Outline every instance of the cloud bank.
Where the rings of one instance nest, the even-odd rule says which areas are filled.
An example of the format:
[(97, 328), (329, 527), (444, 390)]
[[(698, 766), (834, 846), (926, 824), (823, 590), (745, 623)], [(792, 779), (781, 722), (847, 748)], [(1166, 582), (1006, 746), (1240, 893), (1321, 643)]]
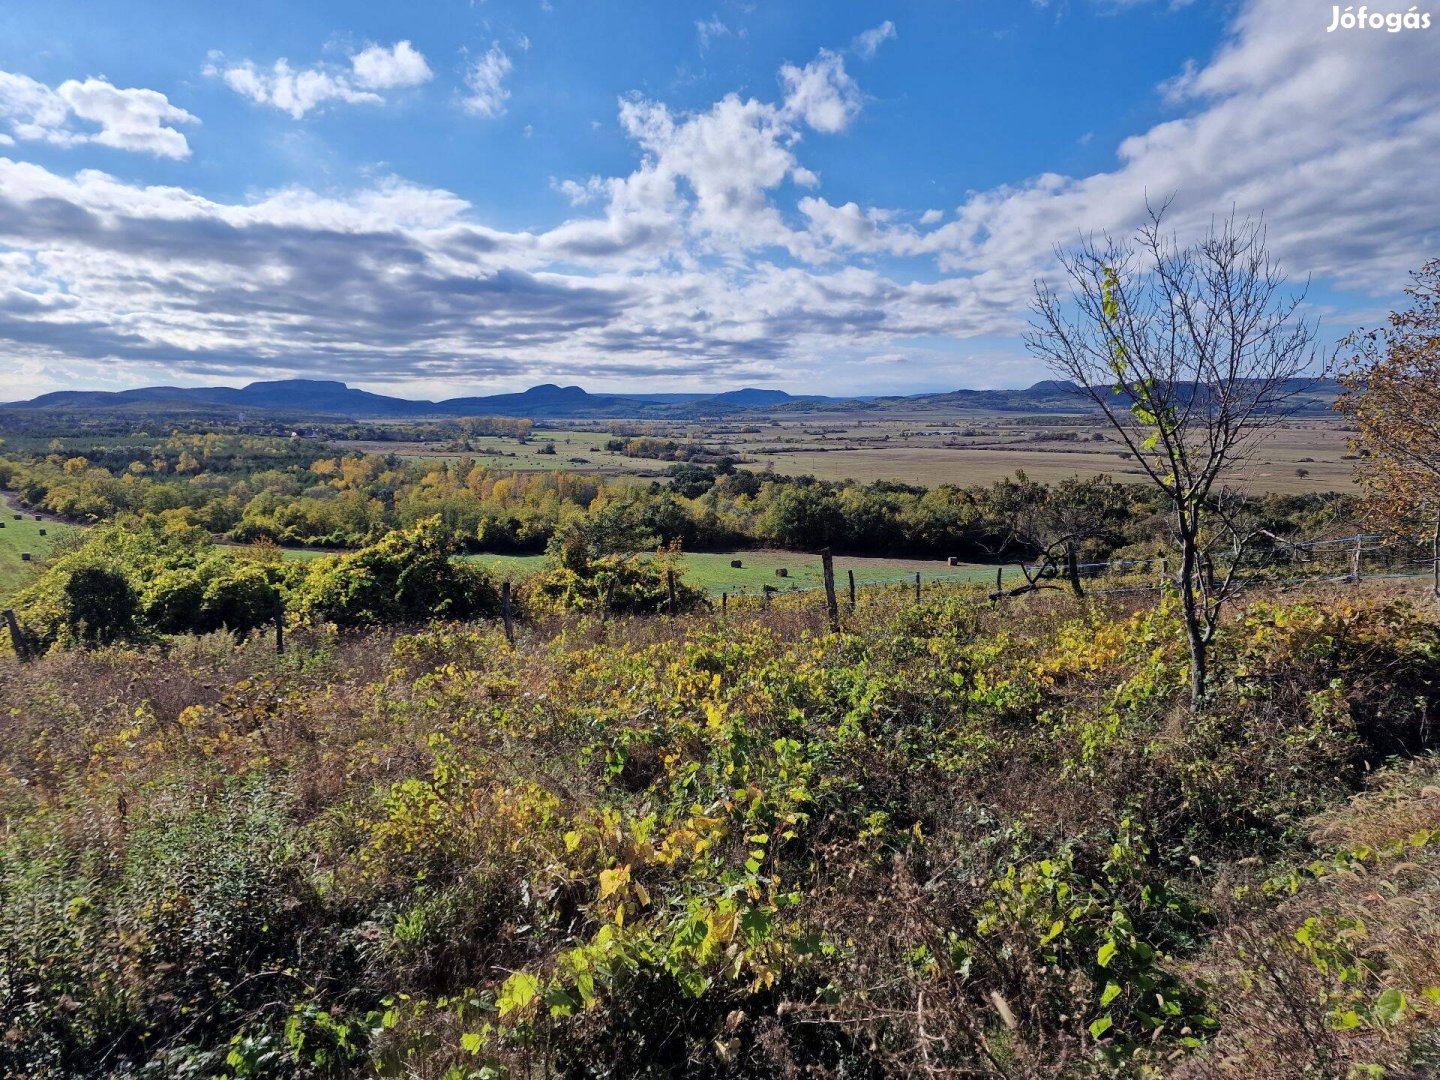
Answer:
[[(617, 118), (637, 157), (629, 174), (555, 179), (572, 216), (545, 230), (492, 229), (460, 195), (394, 179), (339, 197), (291, 188), (238, 204), (213, 201), (176, 187), (140, 187), (96, 170), (64, 175), (0, 156), (0, 343), (32, 380), (151, 382), (160, 375), (230, 379), (312, 373), (452, 390), (554, 379), (642, 379), (734, 384), (762, 379), (798, 388), (862, 381), (910, 357), (932, 368), (974, 338), (981, 353), (1022, 325), (1033, 280), (1052, 271), (1054, 246), (1088, 230), (1132, 228), (1151, 199), (1177, 194), (1174, 220), (1182, 231), (1201, 228), (1215, 212), (1265, 213), (1272, 247), (1294, 277), (1310, 274), (1341, 288), (1390, 296), (1440, 241), (1440, 192), (1432, 178), (1440, 153), (1440, 34), (1325, 36), (1322, 18), (1300, 19), (1288, 0), (1252, 0), (1240, 9), (1221, 48), (1164, 85), (1173, 116), (1121, 142), (1114, 169), (1085, 176), (1038, 175), (937, 210), (829, 202), (804, 153), (814, 139), (841, 139), (864, 115), (865, 95), (837, 52), (781, 67), (772, 95), (728, 94), (705, 109), (682, 112), (648, 96), (620, 100)], [(13, 81), (3, 93), (7, 134), (26, 139), (102, 112)], [(411, 84), (430, 68), (398, 44), (382, 56), (353, 55), (344, 84), (357, 95)], [(300, 116), (323, 100), (297, 84), (267, 101)], [(505, 107), (499, 59), (476, 84), (490, 92), (476, 112)], [(150, 152), (141, 122), (112, 136)], [(957, 365), (954, 385), (987, 381)], [(985, 376), (1006, 377), (988, 360)]]

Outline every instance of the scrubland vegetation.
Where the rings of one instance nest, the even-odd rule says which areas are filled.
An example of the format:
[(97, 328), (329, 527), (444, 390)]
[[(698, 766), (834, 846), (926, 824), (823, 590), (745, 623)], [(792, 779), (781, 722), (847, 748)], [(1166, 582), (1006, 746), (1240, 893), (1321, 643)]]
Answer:
[(0, 783), (5, 825), (0, 864), (0, 1073), (33, 1076), (794, 1076), (1420, 1076), (1436, 1062), (1440, 991), (1440, 921), (1431, 902), (1440, 869), (1440, 772), (1426, 755), (1440, 693), (1440, 632), (1431, 613), (1361, 587), (1247, 602), (1218, 641), (1210, 703), (1190, 712), (1183, 638), (1173, 602), (992, 604), (959, 586), (918, 606), (897, 592), (869, 592), (835, 635), (809, 598), (777, 598), (771, 609), (660, 619), (541, 618), (509, 645), (494, 624), (438, 623), (416, 633), (300, 631), (285, 654), (220, 633), (153, 646), (70, 650), (0, 669), (7, 723)]

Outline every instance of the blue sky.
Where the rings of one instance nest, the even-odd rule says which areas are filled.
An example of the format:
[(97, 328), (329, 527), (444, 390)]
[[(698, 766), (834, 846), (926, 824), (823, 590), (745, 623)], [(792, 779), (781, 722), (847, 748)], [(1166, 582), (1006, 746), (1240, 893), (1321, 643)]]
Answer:
[(650, 4), (548, 2), (287, 4), (51, 3), (0, 7), (0, 363), (9, 399), (54, 388), (215, 383), (310, 374), (409, 396), (449, 396), (557, 381), (610, 390), (721, 388), (755, 384), (853, 394), (1026, 384), (1044, 375), (1019, 344), (1033, 280), (1053, 272), (1053, 248), (1090, 229), (1132, 229), (1148, 196), (1175, 196), (1173, 222), (1183, 234), (1231, 208), (1266, 215), (1271, 244), (1296, 278), (1312, 277), (1311, 302), (1333, 336), (1376, 317), (1395, 302), (1408, 270), (1436, 252), (1440, 201), (1432, 176), (1440, 154), (1440, 30), (1327, 32), (1332, 6), (1303, 0), (1105, 0)]

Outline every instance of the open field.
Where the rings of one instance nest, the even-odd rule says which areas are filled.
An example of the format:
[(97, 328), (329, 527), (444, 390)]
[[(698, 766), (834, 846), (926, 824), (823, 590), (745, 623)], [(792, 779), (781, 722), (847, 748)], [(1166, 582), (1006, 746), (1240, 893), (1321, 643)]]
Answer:
[[(1141, 470), (1109, 428), (1091, 417), (987, 416), (912, 417), (904, 421), (807, 420), (747, 431), (695, 429), (686, 434), (698, 441), (728, 445), (754, 469), (769, 469), (782, 474), (810, 474), (824, 480), (889, 480), (922, 485), (989, 483), (1023, 470), (1034, 479), (1051, 482), (1074, 476), (1108, 475), (1120, 482), (1143, 482)], [(1352, 468), (1347, 433), (1338, 421), (1295, 419), (1269, 432), (1237, 479), (1252, 491), (1288, 493), (1350, 489)]]
[[(805, 552), (763, 549), (728, 552), (687, 553), (684, 557), (688, 581), (710, 593), (759, 593), (766, 584), (782, 590), (819, 588), (824, 584), (820, 556)], [(912, 581), (915, 573), (922, 573), (922, 581), (991, 581), (994, 575), (994, 567), (970, 563), (950, 568), (944, 561), (837, 556), (834, 561), (838, 589), (845, 591), (848, 571), (854, 571), (858, 585), (894, 581)], [(543, 569), (545, 555), (474, 554), (463, 558), (490, 566), (504, 574), (516, 577)], [(309, 561), (329, 552), (305, 549), (285, 549), (284, 558)], [(784, 578), (776, 577), (776, 568), (785, 568), (789, 574)], [(732, 560), (741, 560), (742, 568), (731, 567)]]
[[(1024, 471), (1033, 478), (1047, 482), (1105, 474), (1120, 482), (1143, 482), (1141, 470), (1109, 428), (1090, 416), (954, 414), (919, 414), (898, 419), (813, 416), (740, 422), (618, 424), (636, 433), (704, 445), (712, 454), (728, 454), (752, 471), (814, 476), (822, 480), (895, 481), (926, 486), (989, 483)], [(1338, 420), (1306, 418), (1290, 421), (1268, 433), (1250, 462), (1238, 475), (1239, 483), (1256, 492), (1296, 493), (1349, 490), (1352, 470), (1347, 433)], [(499, 469), (587, 471), (614, 477), (655, 478), (674, 462), (629, 456), (601, 448), (614, 434), (606, 424), (582, 427), (538, 428), (528, 445), (497, 438), (473, 438), (474, 456)], [(456, 458), (459, 452), (419, 443), (339, 443), (347, 452), (394, 453), (413, 458)], [(556, 443), (555, 455), (537, 453), (548, 439)]]
[[(1143, 482), (1144, 475), (1109, 426), (1092, 415), (958, 413), (918, 412), (863, 419), (850, 414), (779, 415), (733, 421), (619, 422), (574, 421), (552, 427), (538, 426), (527, 443), (501, 437), (473, 437), (467, 452), (442, 443), (367, 441), (340, 441), (333, 445), (347, 453), (392, 453), (410, 459), (474, 457), (497, 469), (521, 471), (580, 471), (645, 481), (661, 476), (673, 461), (635, 457), (602, 448), (610, 438), (645, 436), (703, 445), (711, 454), (733, 456), (744, 469), (788, 475), (812, 475), (822, 480), (895, 481), (925, 486), (984, 484), (1023, 472), (1044, 482), (1105, 474), (1120, 482)], [(1339, 419), (1296, 418), (1267, 433), (1249, 464), (1237, 473), (1237, 482), (1255, 492), (1299, 493), (1350, 490), (1352, 468), (1346, 431)], [(539, 453), (546, 442), (554, 442), (556, 454)]]
[[(4, 599), (21, 587), (40, 569), (55, 547), (77, 531), (78, 527), (49, 521), (36, 521), (34, 514), (24, 514), (22, 520), (15, 520), (15, 513), (6, 507), (0, 519), (4, 527), (0, 529), (0, 599)], [(24, 562), (21, 557), (22, 552), (30, 552), (33, 558), (31, 562)], [(42, 528), (46, 535), (40, 535)]]
[[(456, 449), (451, 444), (403, 441), (336, 440), (331, 445), (348, 454), (394, 454), (412, 460), (434, 459), (447, 460), (470, 457), (494, 468), (519, 471), (580, 471), (607, 475), (626, 474), (646, 475), (661, 473), (668, 463), (650, 459), (631, 457), (603, 449), (604, 443), (615, 436), (601, 430), (546, 429), (536, 431), (525, 444), (509, 437), (473, 436), (466, 440), (471, 450)], [(554, 444), (554, 454), (541, 452), (549, 442)]]
[[(820, 556), (810, 553), (779, 550), (746, 550), (731, 552), (687, 553), (684, 558), (688, 581), (710, 593), (759, 593), (766, 584), (782, 590), (817, 588), (824, 584)], [(834, 561), (838, 589), (845, 590), (847, 571), (854, 570), (857, 582), (863, 584), (897, 580), (912, 580), (915, 573), (920, 572), (924, 581), (964, 581), (993, 579), (994, 568), (972, 563), (950, 568), (944, 561), (836, 556)], [(544, 556), (511, 556), (475, 555), (468, 558), (504, 569), (515, 568), (522, 572), (538, 570), (544, 562)], [(778, 567), (788, 570), (787, 578), (776, 577)], [(742, 561), (741, 568), (731, 567), (732, 560)]]

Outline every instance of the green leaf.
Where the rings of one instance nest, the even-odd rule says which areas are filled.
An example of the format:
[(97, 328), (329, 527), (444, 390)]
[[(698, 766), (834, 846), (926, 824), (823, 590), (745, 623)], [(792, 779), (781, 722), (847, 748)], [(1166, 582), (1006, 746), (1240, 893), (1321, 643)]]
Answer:
[(1376, 1019), (1387, 1025), (1393, 1025), (1398, 1022), (1408, 1005), (1405, 995), (1399, 990), (1392, 988), (1381, 993), (1374, 1003), (1373, 1010)]
[(1101, 1006), (1108, 1006), (1121, 992), (1121, 987), (1117, 984), (1113, 982), (1108, 982), (1102, 994), (1100, 1001)]
[(1353, 1010), (1332, 1017), (1330, 1026), (1337, 1031), (1343, 1031), (1352, 1030), (1360, 1026), (1362, 1022), (1361, 1017)]
[(1118, 950), (1116, 944), (1112, 941), (1108, 941), (1101, 945), (1097, 953), (1097, 962), (1101, 968), (1107, 968), (1115, 956)]
[(1108, 1014), (1102, 1016), (1091, 1022), (1088, 1029), (1093, 1038), (1099, 1038), (1109, 1031), (1114, 1024), (1111, 1018)]
[(461, 1043), (462, 1049), (469, 1053), (474, 1054), (479, 1052), (483, 1044), (483, 1038), (481, 1034), (477, 1033), (466, 1033), (461, 1036)]

